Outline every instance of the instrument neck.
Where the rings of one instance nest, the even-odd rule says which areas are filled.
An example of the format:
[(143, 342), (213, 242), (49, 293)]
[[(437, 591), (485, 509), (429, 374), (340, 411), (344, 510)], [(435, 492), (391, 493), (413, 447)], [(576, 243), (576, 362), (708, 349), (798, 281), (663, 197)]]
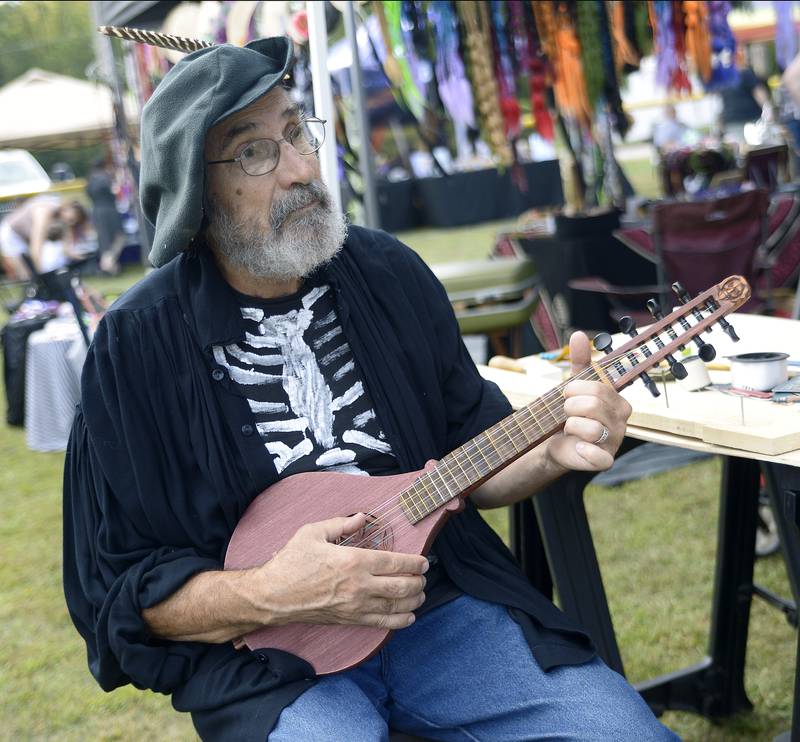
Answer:
[[(400, 495), (400, 506), (414, 524), (456, 497), (464, 497), (513, 461), (562, 429), (566, 419), (564, 411), (564, 391), (568, 380), (556, 387), (443, 457), (433, 469), (423, 474), (406, 490)], [(581, 378), (595, 381), (600, 379), (594, 366), (580, 373)]]

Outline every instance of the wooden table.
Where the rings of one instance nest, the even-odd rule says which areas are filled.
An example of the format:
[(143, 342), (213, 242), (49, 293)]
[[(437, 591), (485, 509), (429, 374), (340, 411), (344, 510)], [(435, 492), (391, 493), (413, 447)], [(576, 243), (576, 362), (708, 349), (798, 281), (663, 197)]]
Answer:
[[(700, 439), (629, 424), (622, 452), (646, 441), (717, 454), (723, 457), (717, 551), (708, 652), (698, 664), (637, 684), (637, 688), (657, 714), (669, 709), (692, 711), (712, 719), (724, 717), (753, 707), (746, 694), (743, 681), (751, 600), (754, 593), (753, 572), (760, 472), (766, 475), (794, 600), (795, 615), (800, 593), (800, 534), (790, 515), (800, 509), (800, 449), (772, 455), (757, 451), (709, 443)], [(531, 500), (518, 504), (512, 511), (511, 544), (524, 569), (539, 589), (551, 595), (555, 583), (563, 610), (577, 619), (593, 638), (604, 661), (617, 672), (624, 673), (583, 501), (583, 492), (593, 475), (574, 471), (546, 488)], [(718, 329), (705, 338), (718, 348), (718, 360), (733, 352), (780, 350), (800, 359), (800, 322), (752, 315), (735, 315), (730, 319), (743, 340), (734, 346)], [(500, 385), (515, 407), (522, 406), (554, 385), (558, 378), (543, 378), (484, 367), (482, 373)], [(651, 415), (655, 405), (664, 405), (664, 399), (652, 401), (640, 381), (622, 393), (634, 405), (633, 423), (637, 413)], [(693, 422), (691, 407), (678, 403), (682, 395), (673, 382), (667, 386), (671, 402), (660, 414), (686, 424)], [(778, 406), (771, 402), (747, 399), (751, 414), (767, 415)], [(800, 739), (798, 688), (795, 688), (794, 738)], [(800, 426), (800, 404), (792, 406)]]

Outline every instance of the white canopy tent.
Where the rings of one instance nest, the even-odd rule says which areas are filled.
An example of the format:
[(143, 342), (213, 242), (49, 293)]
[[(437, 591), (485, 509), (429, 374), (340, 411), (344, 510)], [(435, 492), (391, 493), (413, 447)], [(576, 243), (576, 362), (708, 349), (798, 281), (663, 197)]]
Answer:
[[(111, 91), (103, 85), (34, 68), (0, 88), (0, 147), (11, 147), (29, 149), (64, 148), (96, 142), (111, 135), (114, 124)], [(131, 99), (124, 102), (129, 121), (138, 121), (135, 102)]]

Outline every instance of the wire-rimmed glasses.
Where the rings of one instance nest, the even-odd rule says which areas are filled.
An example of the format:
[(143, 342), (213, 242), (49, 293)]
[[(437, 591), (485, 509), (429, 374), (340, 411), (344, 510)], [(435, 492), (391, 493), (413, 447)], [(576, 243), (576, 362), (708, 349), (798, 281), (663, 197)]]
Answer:
[(287, 136), (278, 140), (267, 138), (255, 140), (249, 143), (236, 158), (208, 161), (207, 165), (230, 163), (238, 163), (246, 174), (253, 176), (265, 175), (276, 169), (280, 160), (280, 144), (285, 142), (291, 144), (297, 152), (303, 155), (311, 155), (318, 151), (324, 142), (325, 138), (325, 125), (326, 121), (315, 117), (310, 117), (302, 120), (291, 130)]

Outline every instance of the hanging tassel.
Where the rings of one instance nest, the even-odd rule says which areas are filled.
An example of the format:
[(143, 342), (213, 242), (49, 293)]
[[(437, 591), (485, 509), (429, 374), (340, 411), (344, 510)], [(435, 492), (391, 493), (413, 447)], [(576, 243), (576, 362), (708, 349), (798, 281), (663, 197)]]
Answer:
[(503, 116), (506, 136), (512, 140), (518, 137), (521, 131), (521, 113), (519, 103), (516, 96), (514, 71), (509, 43), (505, 31), (507, 21), (502, 3), (497, 0), (491, 0), (492, 22), (489, 22), (488, 13), (485, 17), (492, 41), (493, 58), (500, 100), (500, 105)]
[(581, 48), (570, 15), (565, 7), (561, 6), (555, 20), (556, 25), (555, 40), (555, 70), (554, 91), (559, 108), (564, 110), (569, 115), (579, 119), (585, 126), (590, 126), (593, 115), (593, 110), (588, 97), (581, 61)]
[(607, 4), (610, 17), (610, 25), (614, 43), (613, 44), (614, 58), (617, 75), (623, 72), (638, 69), (641, 58), (632, 45), (627, 36), (625, 3), (621, 0), (610, 0)]
[(727, 17), (732, 5), (726, 0), (710, 0), (708, 4), (709, 14), (709, 27), (711, 32), (712, 68), (711, 77), (706, 89), (712, 91), (737, 84), (739, 80), (739, 72), (735, 65), (736, 41), (728, 23)]
[(686, 34), (686, 47), (687, 53), (691, 58), (704, 84), (708, 83), (711, 77), (711, 55), (710, 32), (708, 25), (708, 6), (703, 0), (684, 0), (683, 5), (685, 14)]
[(493, 67), (489, 41), (481, 17), (481, 10), (485, 11), (485, 7), (474, 0), (464, 0), (457, 4), (457, 10), (464, 24), (466, 35), (465, 44), (469, 66), (468, 72), (473, 84), (473, 96), (477, 104), (484, 136), (493, 152), (504, 166), (510, 165), (513, 160), (512, 152), (504, 133), (503, 120), (500, 108), (496, 81), (493, 72)]
[(614, 128), (624, 138), (630, 126), (629, 119), (623, 108), (619, 87), (612, 45), (612, 38), (608, 13), (603, 0), (596, 0), (597, 14), (599, 22), (600, 42), (604, 72), (604, 85), (603, 92), (607, 106), (607, 114)]
[(529, 4), (513, 2), (509, 4), (518, 52), (517, 53), (521, 74), (527, 78), (532, 113), (537, 132), (547, 141), (554, 141), (554, 131), (553, 122), (548, 109), (545, 94), (547, 69), (543, 59), (532, 9)]
[[(388, 35), (387, 58), (391, 55), (396, 61), (400, 76), (399, 88), (407, 106), (418, 121), (423, 119), (425, 111), (425, 103), (424, 96), (415, 82), (406, 55), (406, 49), (403, 39), (401, 24), (401, 5), (400, 0), (385, 0), (384, 2), (375, 4), (377, 8), (382, 6), (385, 26)], [(381, 23), (382, 33), (385, 27)]]
[(590, 104), (593, 110), (603, 93), (605, 82), (604, 68), (600, 43), (600, 29), (596, 3), (590, 0), (576, 4), (577, 15), (576, 34), (579, 42), (581, 65), (587, 93)]

